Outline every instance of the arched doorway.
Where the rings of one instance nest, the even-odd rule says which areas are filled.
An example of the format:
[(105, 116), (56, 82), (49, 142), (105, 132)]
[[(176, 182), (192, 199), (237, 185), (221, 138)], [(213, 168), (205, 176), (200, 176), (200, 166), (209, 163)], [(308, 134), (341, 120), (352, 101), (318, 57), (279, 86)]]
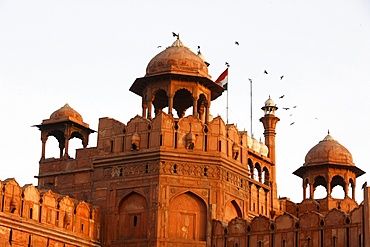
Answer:
[(118, 239), (122, 240), (133, 239), (143, 239), (147, 238), (148, 220), (148, 207), (146, 199), (138, 193), (133, 192), (124, 198), (119, 205), (118, 212)]
[(199, 241), (206, 241), (207, 214), (207, 209), (206, 205), (203, 200), (196, 195), (190, 192), (187, 192), (174, 198), (170, 204), (169, 232), (169, 237), (172, 239), (183, 239)]

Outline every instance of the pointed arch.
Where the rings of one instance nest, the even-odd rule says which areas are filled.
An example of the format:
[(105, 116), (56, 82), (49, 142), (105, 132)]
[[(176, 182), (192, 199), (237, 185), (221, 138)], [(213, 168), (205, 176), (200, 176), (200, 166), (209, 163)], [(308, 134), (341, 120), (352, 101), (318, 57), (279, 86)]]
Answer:
[[(318, 199), (319, 197), (323, 198), (327, 196), (328, 192), (327, 184), (327, 180), (322, 176), (320, 175), (316, 177), (315, 177), (313, 186), (314, 190), (314, 199)], [(326, 195), (321, 195), (323, 194), (322, 191), (318, 190), (315, 189), (320, 186), (326, 190)]]
[(248, 168), (250, 173), (250, 177), (253, 178), (254, 168), (253, 162), (249, 157), (248, 159)]
[(265, 166), (264, 166), (262, 170), (262, 183), (266, 185), (269, 185), (270, 175), (269, 169)]
[(147, 201), (145, 197), (133, 191), (121, 200), (118, 206), (118, 230), (118, 239), (122, 240), (133, 239), (143, 239), (147, 238), (148, 220), (148, 205)]
[(253, 179), (257, 181), (262, 182), (262, 173), (261, 166), (258, 162), (254, 165), (254, 169), (253, 174), (254, 175)]
[(184, 88), (177, 90), (174, 96), (173, 103), (173, 107), (176, 111), (179, 118), (184, 117), (185, 113), (186, 110), (193, 105), (193, 99), (192, 95), (190, 91)]
[[(330, 184), (331, 190), (330, 188), (331, 194), (334, 198), (343, 199), (345, 198), (346, 184), (346, 183), (343, 177), (339, 176), (340, 175), (335, 175), (332, 179)], [(338, 186), (342, 187), (341, 188), (341, 189), (337, 187)], [(340, 195), (341, 194), (343, 195)]]
[(225, 211), (224, 219), (225, 217), (225, 222), (228, 222), (237, 217), (242, 218), (242, 212), (238, 204), (235, 200), (230, 200), (232, 201), (227, 202), (225, 206), (224, 213)]
[(168, 107), (168, 97), (166, 91), (163, 89), (158, 89), (153, 95), (153, 103), (155, 115), (156, 115), (166, 107)]
[(207, 205), (199, 196), (189, 191), (175, 197), (170, 203), (169, 226), (169, 238), (174, 239), (192, 240), (199, 241), (206, 241), (207, 215)]

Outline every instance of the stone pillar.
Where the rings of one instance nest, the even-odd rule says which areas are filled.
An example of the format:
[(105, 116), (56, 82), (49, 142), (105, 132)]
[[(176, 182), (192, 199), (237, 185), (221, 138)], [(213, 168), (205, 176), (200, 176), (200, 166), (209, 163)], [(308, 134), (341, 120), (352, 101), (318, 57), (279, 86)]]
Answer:
[(329, 178), (327, 178), (327, 196), (329, 197), (330, 196), (331, 198), (331, 179)]
[(209, 113), (210, 115), (209, 111), (210, 113), (209, 107), (209, 103), (208, 103), (205, 108), (205, 123), (208, 124), (209, 120)]
[(310, 188), (310, 199), (314, 199), (314, 190), (313, 183), (311, 183), (309, 184)]
[(44, 160), (45, 158), (46, 147), (46, 143), (48, 139), (48, 138), (47, 136), (43, 136), (41, 139), (42, 143), (42, 151), (41, 160)]
[(197, 100), (198, 100), (195, 96), (193, 99), (193, 115), (194, 117), (198, 117), (197, 108), (198, 108), (197, 105)]
[(148, 119), (152, 119), (152, 101), (153, 100), (149, 101), (148, 106), (148, 113), (147, 117)]
[(69, 135), (65, 134), (65, 141), (64, 148), (65, 146), (64, 151), (64, 157), (68, 157), (68, 153), (69, 139)]
[(355, 200), (355, 191), (356, 185), (354, 184), (352, 184), (352, 199)]
[(168, 114), (172, 115), (173, 103), (173, 95), (170, 95), (168, 99)]
[(148, 104), (144, 103), (142, 105), (142, 117), (144, 118), (148, 117), (146, 116), (147, 114), (147, 105)]

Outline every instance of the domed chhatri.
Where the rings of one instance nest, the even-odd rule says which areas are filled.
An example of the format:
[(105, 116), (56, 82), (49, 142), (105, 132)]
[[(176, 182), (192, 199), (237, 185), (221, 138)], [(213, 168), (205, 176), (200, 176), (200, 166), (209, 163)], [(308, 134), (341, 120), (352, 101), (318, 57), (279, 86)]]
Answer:
[(351, 153), (343, 146), (337, 142), (329, 133), (325, 138), (312, 148), (306, 155), (305, 160), (304, 166), (310, 166), (326, 164), (330, 164), (350, 166), (354, 166), (354, 165)]
[(50, 119), (57, 120), (58, 120), (65, 117), (70, 117), (81, 122), (83, 122), (83, 119), (81, 115), (67, 104), (64, 105), (64, 106), (54, 112), (50, 115)]
[(142, 97), (142, 117), (151, 119), (164, 109), (167, 108), (167, 113), (173, 116), (173, 109), (179, 118), (184, 117), (187, 109), (193, 108), (193, 115), (206, 124), (209, 120), (211, 102), (217, 98), (224, 92), (224, 88), (213, 81), (208, 73), (208, 67), (209, 63), (206, 62), (203, 55), (198, 50), (198, 55), (192, 52), (189, 48), (185, 47), (177, 35), (177, 38), (173, 44), (162, 51), (151, 59), (147, 66), (145, 77), (137, 78), (131, 86), (130, 91)]
[(269, 115), (270, 114), (274, 115), (276, 110), (279, 108), (277, 107), (276, 106), (276, 105), (273, 100), (272, 100), (270, 96), (269, 97), (265, 102), (265, 104), (261, 109), (264, 111), (265, 115)]
[(182, 74), (193, 76), (198, 76), (202, 77), (211, 78), (211, 77), (208, 73), (208, 69), (206, 64), (201, 57), (192, 52), (189, 48), (185, 47), (178, 37), (177, 40), (170, 46), (155, 56), (148, 64), (146, 70), (146, 77), (164, 74)]

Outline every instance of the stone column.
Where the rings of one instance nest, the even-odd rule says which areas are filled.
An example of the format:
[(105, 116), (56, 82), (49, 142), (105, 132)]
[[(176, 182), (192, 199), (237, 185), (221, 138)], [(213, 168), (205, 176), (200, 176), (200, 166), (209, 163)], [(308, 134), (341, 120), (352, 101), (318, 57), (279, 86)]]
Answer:
[(310, 188), (310, 199), (314, 199), (314, 190), (313, 183), (311, 183), (309, 184)]
[(42, 142), (42, 151), (41, 160), (44, 160), (45, 158), (46, 147), (46, 143), (48, 139), (48, 137), (46, 136), (44, 136), (41, 138)]
[(306, 192), (307, 186), (305, 183), (303, 186), (303, 199), (304, 201), (307, 197), (306, 196)]
[(148, 119), (152, 119), (152, 101), (151, 99), (148, 103), (148, 113), (147, 117)]
[(170, 95), (168, 99), (168, 114), (172, 115), (173, 103), (173, 95)]
[(195, 96), (193, 99), (193, 115), (194, 117), (198, 117), (197, 108), (197, 100), (198, 100)]
[(69, 134), (65, 134), (65, 141), (64, 148), (65, 146), (64, 151), (64, 157), (68, 157), (68, 153), (69, 139)]

